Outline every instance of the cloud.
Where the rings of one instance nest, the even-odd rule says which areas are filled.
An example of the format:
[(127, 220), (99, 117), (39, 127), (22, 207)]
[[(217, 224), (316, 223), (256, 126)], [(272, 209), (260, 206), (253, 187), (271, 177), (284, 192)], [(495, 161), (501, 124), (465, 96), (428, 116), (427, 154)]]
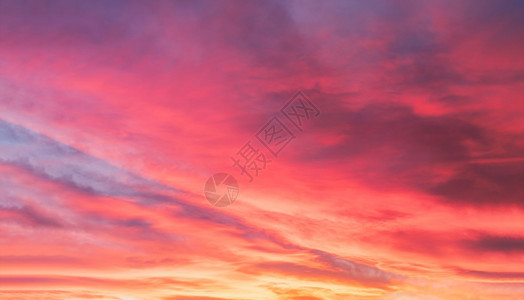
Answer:
[(524, 179), (524, 162), (516, 162), (472, 163), (464, 166), (453, 176), (429, 189), (430, 192), (443, 197), (451, 203), (459, 204), (482, 205), (492, 205), (513, 204), (520, 205), (524, 204), (524, 189), (521, 184)]
[(310, 251), (318, 256), (318, 260), (326, 264), (331, 268), (350, 278), (353, 279), (360, 283), (381, 284), (391, 284), (395, 281), (403, 280), (403, 277), (396, 274), (384, 271), (372, 266), (366, 265), (343, 259), (332, 254), (317, 250), (312, 250)]
[(412, 108), (387, 102), (380, 104), (371, 104), (358, 109), (342, 108), (338, 105), (333, 105), (324, 112), (326, 119), (316, 130), (319, 135), (325, 134), (324, 138), (331, 137), (338, 141), (327, 146), (317, 147), (312, 151), (299, 153), (300, 161), (306, 163), (311, 161), (328, 165), (336, 161), (341, 174), (346, 174), (377, 189), (411, 189), (438, 196), (446, 203), (460, 205), (521, 205), (524, 198), (524, 190), (520, 184), (524, 178), (523, 162), (511, 158), (518, 158), (524, 150), (512, 134), (504, 134), (484, 126), (465, 116), (453, 115), (426, 116), (415, 113)]
[[(456, 299), (477, 293), (480, 300), (522, 296), (521, 287), (507, 283), (522, 280), (518, 262), (522, 249), (521, 229), (524, 169), (522, 129), (524, 6), (518, 1), (302, 1), (66, 1), (56, 0), (43, 3), (32, 1), (0, 1), (0, 193), (0, 235), (3, 241), (1, 260), (6, 266), (1, 297), (56, 299), (72, 298), (207, 299), (263, 298), (296, 299), (390, 299), (401, 298)], [(241, 187), (241, 198), (231, 207), (220, 209), (208, 205), (201, 190), (207, 175), (232, 167), (228, 158), (298, 89), (304, 90), (322, 112), (258, 181)], [(476, 281), (488, 281), (505, 293), (476, 287)]]
[(471, 239), (467, 239), (462, 241), (463, 245), (471, 251), (476, 252), (490, 252), (511, 253), (515, 253), (524, 252), (524, 237), (514, 236), (504, 236), (484, 234), (478, 234), (475, 238)]
[[(39, 227), (63, 228), (65, 224), (59, 220), (58, 216), (48, 213), (50, 212), (44, 212), (39, 208), (27, 205), (25, 205), (22, 207), (3, 207), (0, 202), (0, 214), (4, 215), (2, 219), (3, 221), (13, 219), (8, 215), (12, 214), (15, 216), (12, 221), (19, 223), (26, 223), (32, 226)], [(5, 213), (8, 213), (6, 218)]]
[(470, 276), (475, 278), (486, 279), (523, 279), (524, 277), (524, 272), (501, 272), (472, 270), (462, 269), (458, 269), (457, 272), (462, 275), (465, 275)]
[[(164, 192), (173, 192), (175, 189), (154, 182), (140, 177), (100, 159), (88, 155), (74, 148), (22, 127), (5, 121), (0, 120), (0, 140), (3, 150), (0, 154), (0, 161), (5, 164), (13, 165), (49, 180), (60, 183), (79, 190), (96, 195), (135, 198), (148, 197), (147, 190), (152, 189)], [(163, 197), (159, 192), (156, 198)]]

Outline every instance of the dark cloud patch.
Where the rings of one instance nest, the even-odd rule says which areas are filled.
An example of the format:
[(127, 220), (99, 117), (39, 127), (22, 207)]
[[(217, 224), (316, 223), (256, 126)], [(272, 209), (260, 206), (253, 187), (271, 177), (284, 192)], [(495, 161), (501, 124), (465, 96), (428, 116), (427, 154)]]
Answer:
[[(417, 19), (412, 16), (430, 13), (424, 4), (397, 6), (409, 15), (394, 22), (388, 20), (374, 19), (375, 25), (389, 33), (382, 36), (382, 40), (389, 41), (382, 50), (382, 60), (391, 66), (386, 69), (380, 83), (385, 90), (397, 93), (415, 92), (429, 94), (430, 98), (443, 98), (452, 93), (455, 87), (483, 87), (493, 85), (514, 86), (524, 81), (520, 61), (516, 61), (515, 68), (499, 69), (493, 67), (464, 65), (462, 56), (466, 55), (456, 50), (464, 51), (466, 45), (471, 52), (498, 55), (517, 55), (521, 53), (524, 42), (524, 7), (521, 1), (502, 1), (498, 2), (484, 1), (445, 1), (435, 5), (451, 12), (445, 16), (436, 15), (429, 19)], [(444, 17), (446, 25), (454, 28), (453, 32), (443, 32), (436, 29), (432, 21), (436, 20), (440, 21)], [(418, 5), (420, 10), (415, 11)]]
[(471, 276), (472, 277), (486, 279), (524, 279), (524, 272), (496, 272), (488, 271), (472, 270), (466, 269), (456, 268), (456, 271), (458, 274)]
[(331, 158), (348, 157), (363, 154), (386, 147), (399, 148), (401, 152), (399, 157), (410, 158), (409, 164), (414, 161), (419, 163), (433, 161), (444, 163), (461, 161), (470, 157), (468, 149), (464, 142), (469, 141), (480, 143), (485, 143), (487, 138), (483, 129), (477, 126), (459, 119), (447, 116), (421, 116), (414, 113), (412, 108), (388, 103), (370, 105), (358, 110), (341, 112), (329, 115), (323, 118), (336, 119), (342, 129), (340, 133), (348, 137), (347, 144), (342, 144), (323, 150), (327, 152), (323, 156)]
[(452, 64), (444, 58), (435, 53), (421, 55), (419, 53), (415, 58), (408, 62), (399, 63), (393, 72), (387, 73), (388, 79), (397, 90), (409, 90), (418, 88), (435, 93), (439, 93), (447, 90), (450, 86), (468, 83), (468, 79), (460, 72), (454, 68)]
[(441, 96), (433, 97), (430, 101), (438, 102), (447, 105), (456, 107), (462, 105), (471, 103), (475, 100), (472, 97), (465, 95), (450, 93), (452, 94), (448, 94)]
[(378, 241), (389, 247), (409, 253), (414, 253), (424, 255), (430, 255), (434, 257), (468, 257), (473, 254), (479, 257), (488, 256), (492, 254), (506, 254), (516, 258), (524, 253), (524, 237), (517, 235), (496, 235), (483, 232), (471, 231), (465, 230), (456, 232), (440, 231), (435, 231), (412, 229), (404, 229), (406, 230), (383, 231), (363, 239), (364, 241), (375, 244)]
[(411, 107), (389, 103), (378, 103), (356, 108), (345, 107), (338, 103), (327, 101), (318, 105), (323, 108), (321, 117), (310, 130), (319, 137), (324, 136), (336, 139), (337, 143), (320, 147), (308, 141), (309, 145), (299, 145), (305, 150), (294, 157), (302, 163), (323, 166), (337, 165), (341, 174), (346, 174), (376, 189), (408, 188), (439, 197), (444, 203), (462, 205), (524, 205), (524, 162), (519, 158), (524, 154), (524, 150), (520, 144), (521, 135), (502, 133), (481, 125), (478, 116), (453, 114), (445, 115), (418, 115)]
[(115, 221), (116, 224), (123, 226), (129, 227), (133, 227), (150, 228), (152, 224), (149, 221), (138, 218), (128, 218), (130, 219), (118, 220), (120, 221)]
[(477, 252), (491, 252), (512, 253), (517, 252), (524, 253), (524, 237), (514, 236), (499, 236), (495, 235), (481, 234), (475, 238), (461, 241), (461, 244), (468, 249)]
[(441, 49), (439, 48), (444, 47), (438, 42), (436, 34), (432, 32), (423, 30), (417, 31), (411, 29), (407, 32), (397, 38), (393, 39), (389, 46), (389, 52), (392, 56), (392, 58), (410, 58), (414, 56), (420, 56), (433, 53)]
[[(21, 37), (15, 41), (26, 44), (35, 43), (33, 46), (42, 43), (50, 43), (49, 38), (53, 37), (56, 38), (68, 34), (72, 34), (71, 36), (76, 36), (75, 43), (83, 42), (81, 41), (97, 44), (108, 42), (115, 38), (119, 38), (118, 33), (122, 34), (124, 27), (117, 23), (122, 10), (127, 4), (121, 1), (92, 1), (88, 4), (82, 1), (50, 1), (46, 3), (31, 1), (2, 1), (0, 4), (0, 14), (2, 21), (0, 24), (0, 30), (9, 30), (22, 36), (29, 31), (39, 32), (40, 36), (35, 39), (23, 39)], [(115, 31), (118, 24), (119, 31)]]
[(267, 1), (263, 2), (253, 1), (233, 1), (228, 5), (219, 5), (209, 20), (212, 30), (209, 34), (218, 38), (217, 43), (233, 46), (232, 50), (248, 58), (255, 67), (269, 68), (280, 73), (291, 74), (297, 72), (318, 72), (325, 68), (317, 59), (315, 55), (316, 45), (301, 34), (298, 25), (292, 17), (286, 3), (279, 1)]
[(162, 40), (154, 37), (152, 28), (156, 18), (151, 13), (151, 6), (145, 6), (133, 1), (58, 1), (45, 2), (29, 1), (0, 1), (0, 33), (9, 37), (1, 41), (6, 48), (13, 47), (19, 50), (24, 49), (19, 54), (41, 58), (43, 64), (49, 64), (44, 59), (54, 60), (54, 53), (59, 52), (61, 57), (68, 58), (69, 66), (76, 69), (87, 64), (92, 66), (98, 63), (108, 66), (126, 69), (136, 66), (144, 54), (155, 53), (150, 57), (165, 55), (167, 51), (161, 47)]
[(383, 81), (386, 82), (385, 88), (396, 93), (405, 93), (413, 90), (420, 92), (428, 93), (433, 96), (437, 95), (442, 96), (448, 94), (451, 87), (459, 85), (471, 84), (469, 74), (458, 68), (457, 64), (453, 63), (451, 56), (453, 46), (444, 41), (433, 30), (426, 28), (420, 29), (410, 29), (404, 32), (396, 32), (395, 38), (393, 38), (387, 47), (384, 59), (394, 67), (384, 71)]
[(453, 24), (459, 25), (453, 33), (459, 38), (467, 38), (467, 34), (489, 34), (482, 40), (486, 43), (498, 42), (497, 46), (500, 46), (513, 40), (514, 42), (523, 41), (523, 35), (517, 32), (523, 32), (524, 26), (524, 5), (522, 1), (516, 0), (504, 0), (495, 2), (487, 0), (471, 0), (458, 2), (449, 0), (445, 2), (448, 9), (453, 12), (448, 17), (449, 21)]
[(326, 135), (339, 138), (339, 143), (325, 147), (315, 149), (310, 152), (301, 154), (301, 161), (318, 161), (324, 163), (336, 162), (342, 167), (341, 171), (350, 173), (370, 184), (388, 186), (402, 184), (416, 184), (422, 186), (433, 178), (434, 167), (441, 166), (447, 166), (466, 161), (471, 157), (469, 144), (482, 146), (488, 143), (488, 138), (484, 129), (473, 124), (450, 116), (422, 116), (415, 114), (411, 108), (388, 103), (370, 105), (354, 110), (342, 109), (336, 105), (326, 110), (325, 105), (322, 119), (314, 129), (320, 135)]
[(471, 84), (486, 86), (491, 85), (515, 85), (524, 82), (524, 70), (490, 70), (490, 72), (488, 73), (481, 74), (475, 78), (471, 79)]
[(124, 217), (123, 216), (107, 215), (103, 213), (97, 212), (77, 211), (76, 213), (81, 216), (72, 228), (85, 230), (86, 229), (105, 234), (120, 233), (114, 237), (125, 239), (130, 237), (134, 240), (152, 240), (161, 241), (166, 245), (171, 244), (175, 244), (183, 240), (182, 236), (168, 232), (156, 227), (153, 222), (150, 221), (141, 217), (130, 216)]
[(520, 162), (514, 162), (512, 163), (497, 163), (469, 164), (461, 168), (461, 170), (446, 181), (435, 185), (428, 190), (431, 194), (442, 196), (443, 200), (451, 204), (483, 206), (484, 205), (524, 205), (524, 188), (522, 184), (524, 180), (524, 163)]
[(445, 201), (458, 204), (483, 205), (512, 204), (524, 205), (524, 162), (498, 162), (496, 163), (473, 163), (464, 165), (457, 173), (450, 178), (428, 189), (430, 193), (443, 197)]
[(9, 213), (6, 218), (2, 218), (2, 222), (10, 221), (14, 221), (18, 223), (24, 223), (33, 226), (39, 227), (60, 228), (65, 228), (66, 224), (57, 216), (43, 210), (37, 207), (26, 205), (20, 207), (12, 206), (8, 207), (0, 206), (0, 212)]

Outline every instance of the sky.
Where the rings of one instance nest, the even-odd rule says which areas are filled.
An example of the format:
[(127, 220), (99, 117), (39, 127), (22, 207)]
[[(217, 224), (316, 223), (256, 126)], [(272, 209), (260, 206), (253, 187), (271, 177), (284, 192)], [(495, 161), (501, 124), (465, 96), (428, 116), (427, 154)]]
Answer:
[[(426, 1), (322, 1), (314, 0), (118, 1), (0, 0), (0, 281), (0, 299), (219, 300), (261, 299), (468, 300), (524, 299), (524, 17), (524, 1), (448, 0)], [(215, 195), (234, 191), (231, 201), (217, 205), (205, 197), (206, 182), (215, 178), (220, 186)], [(222, 172), (238, 183), (238, 191), (219, 184)], [(252, 154), (255, 164), (233, 163)]]

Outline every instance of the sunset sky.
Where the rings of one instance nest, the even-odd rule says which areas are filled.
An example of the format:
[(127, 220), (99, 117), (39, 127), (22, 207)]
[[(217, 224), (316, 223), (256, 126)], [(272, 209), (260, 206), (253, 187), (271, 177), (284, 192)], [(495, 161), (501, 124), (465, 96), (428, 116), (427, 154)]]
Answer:
[[(426, 1), (217, 0), (201, 1), (0, 0), (0, 299), (218, 300), (339, 300), (491, 300), (524, 299), (524, 1), (448, 0)], [(228, 173), (239, 182), (238, 198), (230, 206), (212, 206), (204, 194), (205, 182), (215, 173)], [(275, 157), (256, 137), (274, 117), (295, 136)], [(280, 111), (300, 91), (318, 110), (296, 128)], [(252, 180), (232, 161), (249, 141), (268, 162)]]

